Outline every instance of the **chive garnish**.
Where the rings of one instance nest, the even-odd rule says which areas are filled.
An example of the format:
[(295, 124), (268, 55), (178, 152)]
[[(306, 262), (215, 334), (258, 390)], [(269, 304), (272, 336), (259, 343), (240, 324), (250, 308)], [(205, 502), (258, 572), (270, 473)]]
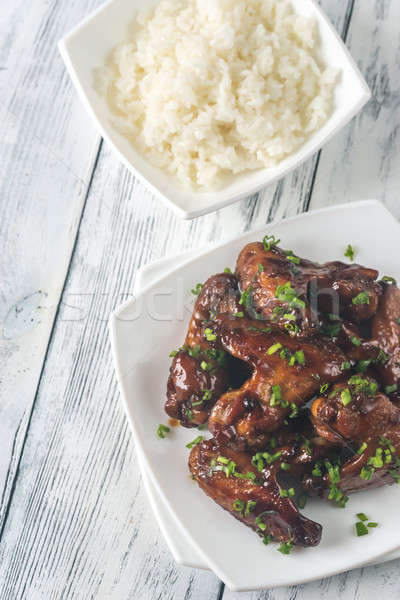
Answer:
[(398, 386), (397, 384), (393, 384), (393, 385), (385, 387), (385, 394), (389, 394), (394, 392), (398, 390)]
[(197, 436), (194, 440), (186, 445), (186, 448), (191, 449), (196, 445), (203, 441), (203, 436)]
[(203, 284), (199, 283), (198, 283), (195, 288), (191, 290), (191, 293), (196, 296), (198, 296), (200, 294)]
[(166, 434), (167, 434), (170, 432), (170, 428), (162, 424), (161, 423), (158, 427), (157, 432), (158, 437), (162, 439), (164, 439)]
[(356, 297), (352, 298), (352, 303), (355, 305), (359, 305), (368, 304), (370, 303), (370, 299), (368, 293), (364, 291), (365, 292), (360, 292)]
[(248, 501), (247, 502), (245, 512), (245, 516), (247, 516), (253, 511), (256, 506), (257, 502), (255, 501), (250, 500)]
[(204, 334), (205, 336), (207, 341), (211, 342), (216, 340), (217, 338), (217, 337), (211, 328), (207, 328), (204, 330)]
[(358, 450), (357, 449), (357, 454), (361, 455), (366, 450), (367, 446), (367, 445), (364, 441)]
[(272, 537), (269, 535), (264, 535), (262, 539), (263, 543), (263, 544), (267, 545), (272, 541)]
[(368, 517), (363, 513), (357, 513), (356, 516), (360, 521), (367, 521), (368, 519)]
[(383, 282), (395, 285), (397, 284), (397, 282), (395, 278), (387, 276), (383, 276), (382, 279)]
[(277, 550), (281, 553), (285, 555), (289, 555), (291, 552), (293, 548), (293, 544), (290, 542), (283, 542), (279, 547)]
[(236, 499), (233, 503), (233, 509), (236, 511), (241, 512), (244, 508), (245, 505), (243, 501), (239, 499)]
[(344, 256), (349, 258), (352, 262), (354, 260), (355, 252), (351, 244), (348, 244), (347, 248), (344, 254)]
[(228, 267), (227, 266), (224, 270), (224, 273), (228, 274), (232, 274), (232, 272), (230, 268)]
[(278, 342), (268, 348), (267, 353), (267, 355), (272, 355), (282, 348), (282, 344)]
[(200, 365), (201, 369), (205, 371), (210, 371), (213, 367), (212, 363), (209, 363), (203, 360)]
[(356, 523), (356, 532), (358, 537), (369, 534), (368, 533), (368, 530), (366, 526), (363, 522), (360, 521)]
[(341, 400), (343, 405), (346, 406), (352, 401), (351, 393), (350, 393), (349, 389), (345, 388), (341, 393)]
[(264, 248), (266, 251), (270, 251), (272, 246), (276, 246), (281, 241), (280, 239), (276, 239), (274, 235), (266, 235), (263, 239), (263, 244)]

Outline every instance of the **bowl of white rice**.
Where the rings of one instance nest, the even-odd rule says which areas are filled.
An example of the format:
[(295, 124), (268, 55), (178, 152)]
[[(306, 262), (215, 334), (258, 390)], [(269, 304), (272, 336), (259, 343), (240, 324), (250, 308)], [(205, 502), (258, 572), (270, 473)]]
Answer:
[(311, 0), (166, 0), (146, 2), (146, 11), (139, 0), (112, 0), (60, 41), (60, 49), (74, 83), (102, 134), (128, 168), (156, 194), (184, 218), (191, 218), (213, 211), (254, 193), (290, 172), (317, 151), (357, 113), (370, 97), (369, 89), (341, 40), (319, 7)]

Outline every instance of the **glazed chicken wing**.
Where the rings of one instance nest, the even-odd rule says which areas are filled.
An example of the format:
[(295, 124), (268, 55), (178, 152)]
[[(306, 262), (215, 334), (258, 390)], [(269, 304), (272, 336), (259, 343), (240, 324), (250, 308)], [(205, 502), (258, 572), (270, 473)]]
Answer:
[[(312, 419), (318, 433), (324, 440), (354, 449), (352, 455), (344, 462), (339, 471), (337, 486), (341, 491), (347, 493), (395, 482), (398, 478), (396, 470), (400, 463), (397, 456), (400, 451), (400, 409), (393, 404), (386, 395), (378, 391), (378, 385), (375, 380), (362, 374), (357, 374), (335, 385), (332, 392), (315, 400), (312, 406)], [(308, 479), (306, 487), (319, 487), (324, 494), (331, 484), (328, 475), (318, 482)]]
[(338, 261), (320, 264), (295, 256), (292, 251), (286, 251), (272, 245), (255, 242), (247, 245), (241, 252), (237, 260), (236, 272), (242, 290), (246, 290), (248, 310), (254, 309), (263, 319), (276, 322), (282, 327), (290, 327), (295, 319), (300, 329), (300, 333), (307, 335), (318, 332), (321, 326), (318, 312), (338, 314), (342, 317), (351, 321), (359, 322), (370, 318), (376, 311), (381, 290), (380, 286), (375, 281), (378, 275), (377, 271), (355, 264), (348, 265)]
[(334, 382), (342, 376), (341, 365), (347, 358), (329, 339), (298, 340), (287, 335), (278, 329), (265, 328), (265, 323), (244, 318), (237, 318), (227, 315), (220, 315), (213, 321), (213, 329), (222, 348), (232, 355), (247, 363), (253, 370), (252, 376), (246, 381), (240, 389), (228, 391), (217, 402), (211, 412), (209, 424), (211, 432), (215, 435), (225, 434), (243, 441), (250, 447), (262, 447), (269, 439), (270, 433), (278, 429), (286, 418), (297, 414), (298, 408), (313, 396), (323, 384)]
[(276, 462), (261, 472), (252, 464), (251, 456), (243, 452), (238, 452), (226, 445), (221, 445), (212, 439), (197, 445), (192, 449), (189, 460), (190, 471), (201, 488), (223, 508), (255, 531), (268, 543), (271, 539), (300, 546), (314, 546), (319, 543), (321, 535), (321, 526), (301, 515), (289, 495), (283, 498), (276, 474), (280, 465)]
[[(167, 400), (165, 406), (165, 410), (169, 416), (179, 420), (185, 427), (194, 427), (207, 421), (210, 409), (215, 402), (227, 389), (230, 379), (228, 369), (227, 358), (224, 352), (212, 346), (205, 335), (205, 324), (219, 312), (235, 312), (240, 310), (237, 280), (233, 274), (222, 273), (210, 277), (203, 286), (195, 304), (184, 345), (174, 356), (167, 385)], [(210, 333), (209, 338), (215, 337)]]

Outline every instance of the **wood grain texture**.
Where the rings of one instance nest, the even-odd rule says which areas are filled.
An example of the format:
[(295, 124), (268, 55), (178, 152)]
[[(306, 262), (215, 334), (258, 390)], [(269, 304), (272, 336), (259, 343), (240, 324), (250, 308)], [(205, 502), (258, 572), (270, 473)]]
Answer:
[[(121, 166), (107, 147), (103, 145), (86, 202), (76, 245), (74, 239), (90, 178), (90, 166), (96, 153), (96, 137), (82, 118), (61, 66), (53, 56), (37, 62), (37, 57), (95, 2), (36, 2), (24, 19), (19, 16), (23, 0), (11, 4), (6, 50), (0, 49), (1, 62), (7, 61), (16, 71), (9, 75), (15, 93), (1, 83), (5, 109), (22, 129), (8, 144), (7, 166), (13, 170), (14, 186), (23, 187), (23, 124), (33, 119), (36, 142), (29, 140), (32, 162), (39, 155), (32, 167), (24, 194), (18, 190), (23, 218), (13, 213), (20, 230), (42, 250), (37, 257), (29, 247), (15, 261), (27, 267), (14, 280), (30, 289), (14, 295), (17, 299), (40, 289), (48, 291), (52, 281), (51, 306), (40, 343), (28, 341), (25, 326), (10, 320), (9, 332), (21, 326), (27, 353), (2, 371), (19, 385), (24, 378), (17, 371), (26, 363), (34, 374), (21, 388), (8, 385), (3, 419), (13, 420), (11, 428), (16, 438), (14, 456), (3, 461), (10, 469), (4, 505), (8, 507), (0, 547), (0, 599), (145, 599), (209, 599), (232, 598), (213, 574), (176, 566), (160, 536), (143, 493), (133, 445), (122, 410), (112, 368), (106, 322), (109, 312), (132, 292), (136, 268), (157, 258), (228, 238), (272, 220), (326, 204), (321, 192), (320, 167), (325, 166), (325, 182), (332, 178), (335, 164), (329, 147), (280, 183), (249, 199), (191, 222), (179, 221)], [(382, 600), (398, 596), (396, 562), (343, 575), (319, 583), (256, 594), (240, 594), (243, 599), (367, 599), (374, 597), (379, 589)], [(339, 30), (350, 35), (351, 44), (364, 44), (362, 24), (350, 22), (354, 1), (333, 2), (325, 0), (321, 3)], [(73, 257), (46, 358), (46, 345), (72, 250)], [(378, 16), (394, 10), (395, 0), (370, 0)], [(57, 228), (53, 214), (46, 228), (46, 216), (52, 196), (59, 202), (53, 211), (62, 213)], [(60, 162), (76, 185), (75, 189), (54, 165)], [(32, 413), (31, 407), (44, 357), (45, 363)], [(26, 59), (18, 66), (17, 55), (26, 44)], [(17, 404), (29, 396), (19, 421)], [(31, 99), (23, 97), (26, 81), (32, 86)], [(10, 278), (6, 260), (0, 264), (1, 274)], [(354, 7), (353, 19), (362, 13), (361, 0)], [(28, 193), (47, 185), (53, 184), (44, 194)], [(399, 184), (398, 174), (388, 171), (395, 185)], [(33, 86), (37, 77), (47, 94)], [(35, 363), (28, 353), (37, 346)], [(396, 97), (387, 111), (394, 115)], [(70, 232), (69, 244), (64, 243), (65, 230)], [(341, 200), (330, 191), (331, 203)], [(34, 316), (37, 321), (34, 296), (32, 303)], [(8, 302), (12, 294), (1, 293)], [(375, 76), (382, 65), (377, 60)], [(37, 197), (44, 199), (38, 210)], [(382, 41), (378, 30), (374, 39)], [(25, 121), (18, 118), (21, 108)]]
[(56, 4), (38, 0), (27, 10), (23, 1), (3, 2), (1, 11), (2, 35), (0, 50), (0, 189), (0, 278), (1, 282), (0, 309), (2, 332), (0, 347), (1, 368), (0, 383), (0, 437), (2, 446), (0, 456), (0, 532), (12, 489), (53, 322), (67, 270), (99, 143), (97, 134), (88, 122), (67, 78), (56, 49), (57, 39), (93, 5), (93, 1), (62, 3)]
[(385, 0), (368, 1), (356, 0), (348, 36), (348, 47), (366, 78), (372, 92), (372, 99), (356, 119), (328, 144), (322, 154), (316, 178), (311, 208), (366, 198), (377, 198), (383, 200), (394, 215), (400, 218), (400, 28), (400, 2)]

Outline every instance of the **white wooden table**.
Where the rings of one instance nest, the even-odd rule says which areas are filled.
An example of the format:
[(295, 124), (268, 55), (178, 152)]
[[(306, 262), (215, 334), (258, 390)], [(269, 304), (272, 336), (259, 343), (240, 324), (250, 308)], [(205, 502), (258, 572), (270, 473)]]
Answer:
[[(395, 215), (400, 218), (400, 0), (322, 0), (322, 5), (341, 32), (372, 89), (373, 99), (364, 111), (318, 155), (276, 186), (226, 209), (191, 222), (180, 222), (122, 167), (94, 130), (77, 98), (56, 50), (57, 40), (102, 0), (2, 0), (0, 11), (0, 316), (2, 324), (0, 381), (0, 600), (31, 599), (139, 599), (232, 600), (240, 596), (229, 592), (212, 573), (176, 566), (152, 516), (143, 490), (131, 436), (121, 408), (110, 355), (106, 320), (111, 310), (132, 292), (137, 268), (163, 256), (230, 237), (275, 219), (331, 204), (371, 197), (381, 198)], [(240, 595), (243, 600), (391, 599), (400, 598), (399, 560), (298, 587)]]

